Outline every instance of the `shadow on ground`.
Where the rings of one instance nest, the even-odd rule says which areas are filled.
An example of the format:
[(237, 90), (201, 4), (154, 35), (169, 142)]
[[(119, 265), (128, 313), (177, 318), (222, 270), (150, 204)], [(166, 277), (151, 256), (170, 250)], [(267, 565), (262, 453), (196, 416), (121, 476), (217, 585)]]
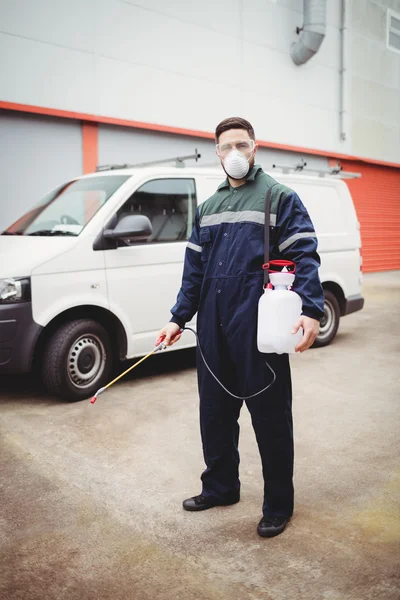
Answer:
[[(190, 348), (184, 350), (165, 352), (161, 355), (151, 357), (124, 377), (122, 381), (127, 381), (142, 380), (148, 377), (159, 375), (166, 375), (189, 369), (195, 368), (196, 364), (196, 352), (195, 348)], [(51, 403), (60, 401), (59, 399), (49, 396), (40, 380), (40, 377), (35, 373), (30, 374), (0, 375), (0, 401), (6, 401), (11, 399), (25, 401), (31, 403), (34, 399), (47, 400)], [(139, 359), (129, 361), (125, 361), (119, 364), (114, 370), (113, 376), (115, 377), (131, 366)], [(121, 385), (118, 381), (115, 386)]]

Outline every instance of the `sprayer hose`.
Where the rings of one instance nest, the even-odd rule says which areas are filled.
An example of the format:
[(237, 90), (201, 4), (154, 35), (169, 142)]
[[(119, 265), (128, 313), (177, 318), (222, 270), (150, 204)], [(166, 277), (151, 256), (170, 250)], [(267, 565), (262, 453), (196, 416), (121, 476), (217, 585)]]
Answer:
[(196, 331), (189, 327), (185, 327), (182, 329), (190, 331), (196, 336), (198, 348), (203, 361), (206, 367), (212, 376), (226, 393), (227, 393), (232, 397), (239, 400), (248, 400), (257, 396), (261, 394), (267, 390), (275, 383), (276, 379), (276, 375), (274, 371), (267, 361), (264, 362), (270, 370), (273, 376), (273, 379), (266, 387), (252, 395), (244, 397), (238, 396), (229, 391), (221, 382), (216, 376), (211, 369), (208, 364), (205, 358), (200, 344), (199, 337)]

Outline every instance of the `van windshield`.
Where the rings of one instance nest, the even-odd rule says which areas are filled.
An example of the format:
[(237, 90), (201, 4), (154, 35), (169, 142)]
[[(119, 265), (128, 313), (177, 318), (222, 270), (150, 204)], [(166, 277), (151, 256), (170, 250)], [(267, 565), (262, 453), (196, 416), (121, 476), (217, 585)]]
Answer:
[(111, 175), (109, 176), (99, 176), (76, 180), (64, 184), (43, 197), (38, 204), (28, 211), (12, 225), (1, 234), (4, 235), (60, 236), (77, 236), (96, 213), (110, 197), (130, 176)]

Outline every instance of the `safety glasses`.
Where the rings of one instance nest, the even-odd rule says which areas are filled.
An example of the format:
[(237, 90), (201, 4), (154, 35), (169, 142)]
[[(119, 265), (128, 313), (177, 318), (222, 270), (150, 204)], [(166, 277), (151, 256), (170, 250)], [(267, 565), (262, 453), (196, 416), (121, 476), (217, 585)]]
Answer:
[(216, 145), (216, 149), (217, 155), (221, 157), (225, 157), (231, 150), (235, 148), (246, 156), (251, 154), (253, 152), (255, 145), (255, 140), (236, 140), (225, 143)]

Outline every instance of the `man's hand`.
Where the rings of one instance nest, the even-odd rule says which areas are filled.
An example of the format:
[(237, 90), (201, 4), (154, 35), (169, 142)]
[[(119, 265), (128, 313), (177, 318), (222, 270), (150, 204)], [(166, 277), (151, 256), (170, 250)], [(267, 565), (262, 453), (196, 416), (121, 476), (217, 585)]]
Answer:
[(313, 343), (319, 332), (319, 321), (315, 319), (302, 315), (296, 323), (293, 329), (292, 334), (296, 334), (300, 327), (304, 328), (303, 329), (303, 336), (299, 343), (294, 350), (297, 352), (303, 352), (309, 348)]
[(171, 346), (177, 342), (180, 338), (182, 333), (180, 327), (176, 323), (170, 322), (166, 326), (161, 329), (158, 334), (157, 339), (165, 336), (163, 343), (167, 346)]

